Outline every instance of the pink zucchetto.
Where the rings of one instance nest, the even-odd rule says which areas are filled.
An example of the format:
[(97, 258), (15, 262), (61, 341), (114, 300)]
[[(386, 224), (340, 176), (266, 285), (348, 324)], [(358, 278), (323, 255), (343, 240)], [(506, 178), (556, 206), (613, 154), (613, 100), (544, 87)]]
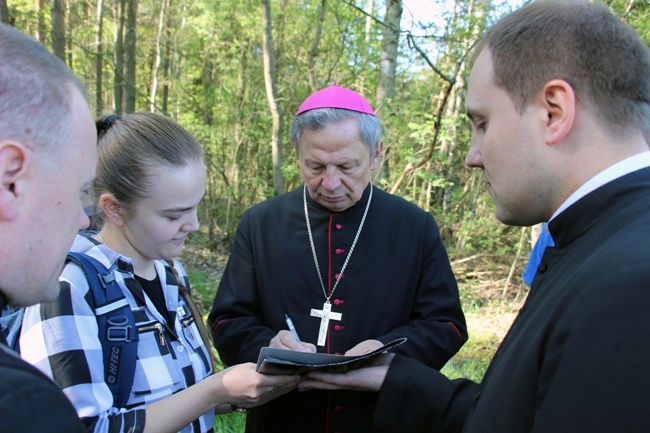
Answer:
[(307, 97), (296, 113), (297, 116), (304, 112), (314, 109), (323, 108), (333, 108), (346, 109), (376, 116), (374, 111), (368, 101), (361, 95), (349, 89), (335, 85), (320, 90)]

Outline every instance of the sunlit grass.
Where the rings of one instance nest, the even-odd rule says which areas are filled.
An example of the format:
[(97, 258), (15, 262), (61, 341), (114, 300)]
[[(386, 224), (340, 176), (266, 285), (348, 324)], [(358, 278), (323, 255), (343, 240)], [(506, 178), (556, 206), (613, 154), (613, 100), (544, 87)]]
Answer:
[(232, 413), (220, 415), (215, 417), (214, 431), (220, 433), (242, 433), (245, 429), (245, 425), (246, 415), (238, 412), (234, 412)]
[(480, 382), (494, 354), (516, 315), (518, 303), (508, 300), (503, 300), (485, 293), (485, 289), (479, 290), (474, 283), (460, 283), (460, 290), (461, 300), (467, 323), (469, 339), (456, 355), (440, 370), (448, 377), (452, 379), (461, 378), (467, 378), (476, 382)]

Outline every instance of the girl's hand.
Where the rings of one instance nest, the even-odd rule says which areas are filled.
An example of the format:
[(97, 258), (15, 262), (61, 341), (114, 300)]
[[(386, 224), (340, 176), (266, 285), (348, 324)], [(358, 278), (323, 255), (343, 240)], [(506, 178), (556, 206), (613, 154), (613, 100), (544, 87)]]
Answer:
[(218, 392), (223, 393), (222, 402), (244, 408), (248, 408), (261, 405), (275, 398), (285, 394), (296, 388), (302, 377), (295, 375), (263, 375), (255, 371), (256, 365), (253, 363), (246, 363), (230, 367), (216, 374), (214, 377), (218, 382)]

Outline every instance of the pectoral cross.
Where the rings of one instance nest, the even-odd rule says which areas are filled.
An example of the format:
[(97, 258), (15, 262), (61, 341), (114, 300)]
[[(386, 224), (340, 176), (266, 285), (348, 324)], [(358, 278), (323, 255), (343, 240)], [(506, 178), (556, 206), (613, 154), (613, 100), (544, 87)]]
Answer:
[(331, 310), (332, 306), (328, 299), (324, 304), (322, 310), (311, 309), (310, 315), (313, 317), (320, 317), (321, 319), (317, 344), (319, 346), (324, 346), (325, 344), (330, 319), (340, 321), (342, 317), (342, 313), (332, 312)]

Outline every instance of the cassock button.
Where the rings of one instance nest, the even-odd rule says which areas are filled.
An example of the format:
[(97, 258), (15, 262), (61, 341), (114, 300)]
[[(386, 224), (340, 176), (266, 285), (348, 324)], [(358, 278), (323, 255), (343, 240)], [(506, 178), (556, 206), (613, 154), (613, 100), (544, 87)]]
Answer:
[(335, 355), (344, 355), (344, 353), (342, 352), (335, 352)]
[(546, 271), (548, 266), (547, 264), (542, 262), (538, 265), (537, 270), (538, 272), (542, 273)]
[(333, 410), (336, 414), (337, 413), (341, 412), (344, 408), (344, 406), (342, 405), (338, 405), (333, 408)]
[(337, 274), (339, 273), (335, 274), (335, 279), (338, 279), (336, 280), (344, 278), (344, 274)]
[(344, 303), (344, 300), (342, 299), (335, 299), (333, 302), (333, 304), (337, 306)]
[(338, 324), (334, 326), (334, 330), (336, 331), (340, 331), (344, 329), (344, 326), (340, 325), (338, 325)]
[(339, 249), (341, 248), (335, 250), (335, 254), (340, 255), (344, 253), (346, 251), (343, 249)]
[(336, 224), (335, 226), (337, 230), (341, 230), (343, 227), (343, 225), (341, 224)]

